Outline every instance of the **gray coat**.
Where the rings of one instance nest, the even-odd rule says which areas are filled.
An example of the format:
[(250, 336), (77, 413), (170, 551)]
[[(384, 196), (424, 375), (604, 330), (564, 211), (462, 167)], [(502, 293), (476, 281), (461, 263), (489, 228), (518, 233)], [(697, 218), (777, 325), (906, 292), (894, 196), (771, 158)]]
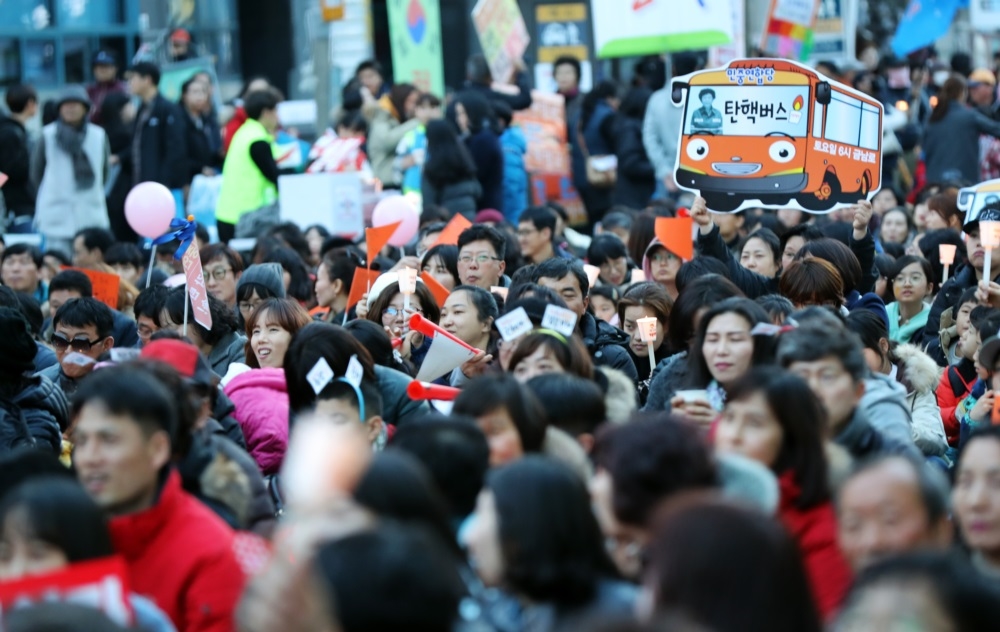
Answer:
[(683, 122), (683, 109), (674, 106), (671, 100), (671, 87), (668, 82), (667, 86), (653, 93), (648, 103), (644, 120), (642, 133), (645, 150), (655, 169), (657, 179), (661, 181), (669, 174), (674, 173), (681, 127)]
[(951, 103), (943, 118), (937, 121), (929, 122), (925, 127), (921, 145), (925, 154), (927, 182), (940, 182), (960, 180), (977, 183), (980, 179), (978, 143), (980, 134), (1000, 137), (1000, 122), (991, 120), (980, 112), (961, 104)]

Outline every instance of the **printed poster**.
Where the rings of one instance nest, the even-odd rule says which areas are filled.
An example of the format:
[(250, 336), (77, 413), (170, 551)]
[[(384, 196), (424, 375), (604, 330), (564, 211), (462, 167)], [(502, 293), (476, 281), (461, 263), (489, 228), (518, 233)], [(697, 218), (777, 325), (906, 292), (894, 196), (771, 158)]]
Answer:
[(441, 35), (439, 0), (387, 0), (387, 6), (390, 37), (392, 44), (393, 80), (397, 83), (411, 83), (421, 90), (443, 97), (445, 93)]
[(627, 57), (687, 50), (697, 50), (730, 43), (733, 37), (730, 3), (743, 0), (590, 0), (594, 34), (594, 47), (597, 58)]
[(760, 48), (766, 54), (794, 60), (804, 60), (808, 57), (812, 42), (813, 30), (819, 5), (822, 0), (771, 0), (771, 3)]
[(838, 62), (855, 59), (855, 37), (858, 8), (857, 0), (820, 0), (813, 30), (812, 44), (808, 59), (815, 62), (826, 59), (831, 59)]
[(485, 56), (490, 66), (493, 81), (506, 84), (513, 76), (516, 62), (522, 59), (531, 39), (516, 0), (479, 0), (472, 11), (472, 20)]
[(720, 68), (700, 71), (672, 80), (673, 105), (684, 109), (675, 174), (677, 185), (704, 197), (711, 211), (730, 212), (750, 207), (778, 208), (795, 207), (814, 213), (826, 213), (873, 196), (880, 188), (883, 110), (881, 103), (800, 63), (778, 59), (740, 59)]
[(129, 588), (126, 565), (120, 557), (110, 557), (71, 564), (50, 573), (29, 576), (18, 580), (0, 582), (0, 621), (9, 610), (38, 603), (53, 601), (71, 603), (93, 608), (102, 612), (119, 625), (127, 627), (134, 621), (129, 598)]

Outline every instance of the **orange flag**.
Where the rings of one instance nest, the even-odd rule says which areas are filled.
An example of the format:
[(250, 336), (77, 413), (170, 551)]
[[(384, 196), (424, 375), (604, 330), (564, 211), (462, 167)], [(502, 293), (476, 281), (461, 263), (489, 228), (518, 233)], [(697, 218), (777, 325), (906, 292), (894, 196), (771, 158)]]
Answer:
[(387, 225), (365, 229), (365, 237), (367, 253), (367, 264), (369, 269), (374, 258), (378, 255), (401, 224), (403, 222), (397, 222)]
[(118, 307), (120, 283), (120, 277), (116, 274), (103, 272), (91, 269), (79, 268), (72, 268), (86, 275), (91, 281), (93, 293), (93, 298), (105, 304), (115, 311)]
[(380, 275), (380, 271), (373, 271), (359, 267), (355, 271), (348, 300), (347, 308), (348, 310), (359, 302), (364, 294)]
[(679, 217), (675, 218), (656, 218), (655, 223), (655, 234), (658, 240), (671, 252), (686, 261), (692, 260), (694, 253), (694, 245), (692, 233), (693, 227), (693, 219), (689, 217)]
[(450, 294), (450, 292), (428, 272), (423, 272), (420, 277), (434, 297), (439, 307), (443, 305), (445, 301)]
[(460, 234), (472, 225), (472, 222), (460, 214), (456, 214), (448, 223), (435, 241), (431, 247), (439, 245), (457, 245)]

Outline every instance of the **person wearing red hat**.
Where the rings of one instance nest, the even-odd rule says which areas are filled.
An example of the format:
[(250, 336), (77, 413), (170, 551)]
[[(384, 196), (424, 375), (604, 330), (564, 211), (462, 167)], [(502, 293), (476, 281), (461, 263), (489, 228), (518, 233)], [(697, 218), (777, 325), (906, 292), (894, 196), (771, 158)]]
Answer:
[(171, 34), (169, 40), (171, 61), (180, 62), (195, 58), (197, 56), (191, 49), (192, 38), (190, 32), (183, 28), (177, 28)]

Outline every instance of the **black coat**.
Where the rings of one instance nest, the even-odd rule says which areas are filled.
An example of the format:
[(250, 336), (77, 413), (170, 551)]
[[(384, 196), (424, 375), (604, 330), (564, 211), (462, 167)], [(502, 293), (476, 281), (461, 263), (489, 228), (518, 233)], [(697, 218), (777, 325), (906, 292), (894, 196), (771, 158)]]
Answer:
[(183, 114), (176, 105), (168, 101), (161, 95), (157, 95), (149, 104), (145, 104), (137, 115), (133, 142), (122, 157), (131, 167), (133, 184), (150, 181), (157, 182), (171, 189), (179, 189), (187, 184), (187, 146), (184, 129)]
[[(182, 118), (186, 144), (186, 166), (187, 184), (206, 167), (221, 171), (221, 160), (219, 155), (213, 152), (213, 143), (208, 134), (219, 133), (203, 118), (196, 121), (188, 112), (182, 112)], [(221, 141), (214, 145), (221, 145)]]
[(638, 380), (638, 372), (627, 348), (629, 336), (620, 330), (609, 324), (598, 319), (588, 312), (581, 318), (577, 329), (584, 343), (596, 366), (612, 368), (620, 371), (634, 381)]
[(33, 215), (35, 206), (36, 190), (30, 179), (29, 173), (30, 161), (30, 151), (27, 133), (23, 125), (14, 119), (0, 115), (0, 171), (10, 178), (0, 191), (8, 211), (12, 211), (17, 215)]
[(643, 121), (618, 114), (614, 125), (615, 135), (615, 151), (618, 161), (617, 180), (613, 197), (614, 203), (635, 209), (644, 209), (654, 194), (656, 186), (655, 169), (648, 157), (643, 143), (642, 132)]
[(485, 128), (477, 133), (466, 137), (465, 142), (476, 166), (478, 179), (482, 190), (481, 196), (478, 201), (478, 210), (487, 209), (495, 209), (499, 210), (503, 208), (504, 159), (503, 151), (497, 134), (489, 129)]
[(69, 408), (67, 399), (62, 390), (48, 378), (37, 375), (27, 379), (19, 394), (11, 399), (0, 399), (0, 450), (5, 452), (24, 447), (34, 447), (59, 455), (61, 451), (62, 432), (68, 428)]

